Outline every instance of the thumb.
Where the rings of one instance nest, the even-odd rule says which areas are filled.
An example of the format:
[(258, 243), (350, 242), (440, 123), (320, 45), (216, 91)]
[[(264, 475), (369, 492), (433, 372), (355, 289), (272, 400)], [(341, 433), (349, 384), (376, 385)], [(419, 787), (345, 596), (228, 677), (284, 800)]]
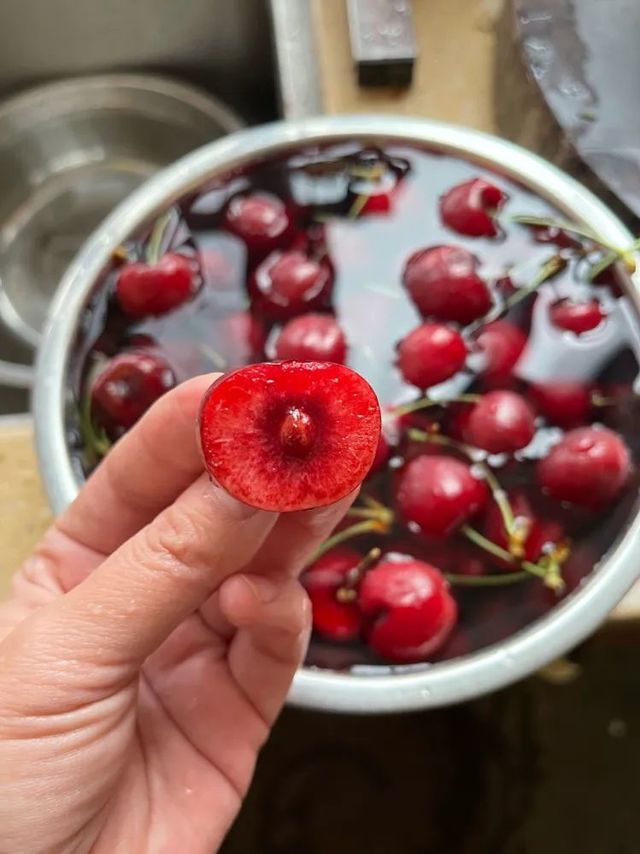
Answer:
[(253, 559), (276, 522), (277, 514), (255, 509), (242, 504), (214, 485), (203, 475), (148, 525), (119, 548), (79, 585), (20, 624), (14, 634), (29, 632), (30, 649), (37, 638), (37, 661), (46, 666), (52, 662), (72, 661), (80, 684), (86, 684), (87, 671), (75, 664), (102, 664), (119, 678), (127, 678), (181, 622), (212, 594), (225, 579)]

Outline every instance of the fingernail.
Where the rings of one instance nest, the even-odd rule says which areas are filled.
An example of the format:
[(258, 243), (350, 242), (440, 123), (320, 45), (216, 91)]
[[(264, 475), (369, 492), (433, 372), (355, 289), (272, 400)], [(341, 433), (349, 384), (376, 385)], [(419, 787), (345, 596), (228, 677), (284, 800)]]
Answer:
[(276, 584), (266, 577), (254, 575), (251, 576), (245, 575), (241, 577), (251, 590), (254, 596), (263, 604), (267, 604), (273, 601), (276, 597), (278, 592), (278, 588)]

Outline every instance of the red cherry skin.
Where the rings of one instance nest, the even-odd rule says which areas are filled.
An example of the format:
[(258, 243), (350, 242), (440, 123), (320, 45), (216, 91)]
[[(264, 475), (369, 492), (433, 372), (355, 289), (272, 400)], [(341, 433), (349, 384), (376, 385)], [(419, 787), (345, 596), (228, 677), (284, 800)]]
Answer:
[(132, 427), (153, 403), (167, 391), (175, 386), (176, 378), (170, 365), (162, 358), (156, 354), (143, 351), (132, 351), (119, 354), (108, 362), (95, 378), (90, 389), (92, 414), (97, 423), (101, 424), (111, 436), (116, 436)]
[(577, 335), (581, 335), (594, 329), (600, 325), (605, 318), (606, 314), (597, 300), (591, 300), (583, 302), (577, 302), (567, 299), (563, 299), (553, 304), (549, 309), (551, 322), (558, 328), (572, 332)]
[(274, 319), (287, 319), (295, 315), (321, 308), (328, 303), (333, 285), (333, 270), (327, 261), (315, 261), (303, 252), (295, 250), (283, 252), (276, 252), (271, 254), (256, 268), (249, 282), (249, 289), (257, 308)]
[(275, 354), (278, 359), (287, 360), (344, 363), (347, 355), (347, 344), (345, 336), (337, 320), (330, 315), (308, 313), (290, 320), (282, 329), (275, 344)]
[(432, 317), (438, 320), (455, 322), (465, 325), (485, 315), (492, 306), (491, 294), (486, 284), (476, 272), (477, 260), (470, 252), (459, 246), (443, 245), (423, 249), (410, 256), (406, 263), (403, 274), (403, 283), (417, 307), (424, 317)]
[(499, 231), (494, 218), (508, 197), (501, 189), (481, 178), (475, 178), (456, 185), (443, 195), (440, 200), (440, 214), (445, 225), (457, 233), (474, 237), (496, 237)]
[(604, 427), (591, 426), (577, 428), (568, 432), (537, 465), (537, 478), (542, 489), (555, 499), (591, 509), (598, 509), (617, 497), (623, 488), (630, 474), (631, 464), (629, 451), (622, 438), (615, 432)]
[(554, 226), (544, 226), (529, 226), (533, 238), (536, 243), (545, 244), (553, 244), (561, 248), (570, 249), (576, 249), (581, 247), (581, 242), (565, 230)]
[(592, 408), (591, 395), (590, 389), (581, 383), (569, 380), (559, 380), (531, 386), (529, 393), (532, 400), (537, 409), (550, 423), (567, 429), (584, 423), (587, 419)]
[(483, 395), (478, 403), (473, 406), (466, 420), (464, 431), (465, 441), (492, 454), (512, 453), (525, 447), (531, 442), (535, 433), (535, 415), (525, 398), (514, 392), (503, 390), (495, 390)]
[(387, 661), (405, 663), (427, 660), (441, 648), (451, 633), (457, 621), (457, 605), (442, 574), (435, 567), (409, 556), (391, 553), (387, 555), (375, 566), (366, 573), (359, 590), (358, 603), (365, 620), (365, 635), (368, 644), (376, 654)]
[(464, 367), (467, 354), (467, 348), (461, 335), (455, 330), (443, 324), (435, 323), (425, 323), (413, 330), (403, 338), (398, 346), (397, 364), (405, 380), (421, 389), (425, 389), (443, 382), (456, 374)]
[(277, 196), (266, 193), (253, 193), (245, 195), (237, 195), (230, 200), (224, 214), (223, 223), (226, 229), (243, 240), (251, 254), (265, 254), (288, 243), (292, 236), (292, 228), (289, 216), (284, 203)]
[(476, 348), (485, 356), (485, 365), (479, 373), (485, 386), (494, 387), (511, 382), (513, 378), (513, 372), (527, 344), (527, 337), (518, 327), (508, 321), (498, 320), (485, 325), (476, 338)]
[(418, 456), (408, 463), (400, 474), (396, 495), (396, 501), (402, 520), (417, 527), (422, 534), (440, 538), (447, 537), (483, 509), (489, 497), (486, 484), (474, 476), (468, 465), (452, 457), (443, 455)]
[(342, 642), (356, 640), (361, 633), (363, 618), (355, 600), (351, 601), (339, 601), (339, 589), (344, 588), (349, 573), (361, 562), (362, 556), (353, 550), (346, 547), (336, 547), (315, 561), (304, 573), (301, 580), (311, 600), (313, 628), (318, 634), (333, 641)]
[(189, 300), (197, 290), (197, 276), (194, 266), (194, 261), (177, 253), (167, 253), (155, 265), (139, 262), (128, 263), (122, 266), (117, 276), (115, 294), (119, 306), (128, 316), (136, 318), (166, 314)]

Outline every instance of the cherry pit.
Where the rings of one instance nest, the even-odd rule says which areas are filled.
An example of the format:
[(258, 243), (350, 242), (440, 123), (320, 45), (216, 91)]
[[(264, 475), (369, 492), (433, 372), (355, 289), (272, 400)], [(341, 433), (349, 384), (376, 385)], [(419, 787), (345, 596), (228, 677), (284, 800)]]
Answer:
[(191, 375), (222, 372), (203, 400), (198, 430), (206, 468), (219, 485), (249, 505), (282, 513), (330, 504), (360, 488), (358, 497), (326, 542), (310, 557), (301, 577), (312, 604), (314, 633), (306, 663), (348, 671), (429, 664), (476, 651), (524, 629), (582, 584), (625, 528), (637, 489), (637, 331), (624, 286), (630, 255), (562, 217), (546, 200), (503, 175), (466, 161), (395, 141), (374, 147), (355, 142), (296, 149), (217, 177), (177, 203), (118, 249), (85, 318), (91, 339), (74, 392), (78, 404), (68, 429), (77, 463), (87, 474), (160, 396)]

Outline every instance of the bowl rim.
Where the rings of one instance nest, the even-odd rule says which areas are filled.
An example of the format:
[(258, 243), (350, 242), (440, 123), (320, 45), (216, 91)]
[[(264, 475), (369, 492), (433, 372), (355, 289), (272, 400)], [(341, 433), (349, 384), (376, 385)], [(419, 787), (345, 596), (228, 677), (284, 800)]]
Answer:
[[(122, 203), (88, 239), (66, 272), (53, 303), (38, 356), (34, 400), (37, 451), (45, 487), (54, 512), (61, 512), (75, 497), (78, 486), (66, 445), (64, 417), (67, 394), (65, 378), (80, 315), (97, 279), (110, 260), (113, 248), (169, 205), (219, 173), (296, 146), (352, 139), (371, 141), (392, 140), (416, 143), (468, 159), (516, 180), (616, 246), (629, 246), (634, 239), (622, 222), (590, 191), (544, 159), (514, 144), (482, 132), (429, 120), (379, 114), (315, 118), (280, 122), (244, 130), (196, 150), (154, 176)], [(600, 565), (573, 594), (545, 615), (504, 641), (458, 659), (373, 675), (338, 672), (302, 667), (296, 675), (287, 701), (297, 706), (329, 711), (371, 713), (406, 711), (446, 705), (479, 696), (527, 676), (585, 639), (604, 619), (640, 575), (636, 552), (640, 537), (640, 516), (635, 510), (629, 524)], [(640, 316), (640, 275), (634, 274), (628, 294)]]
[[(67, 77), (31, 87), (0, 101), (0, 127), (9, 128), (6, 135), (18, 140), (24, 132), (34, 133), (53, 119), (70, 119), (74, 116), (107, 111), (134, 114), (148, 118), (164, 119), (167, 126), (206, 130), (213, 134), (216, 127), (219, 135), (232, 133), (244, 127), (242, 120), (234, 111), (215, 96), (188, 82), (157, 74), (115, 72), (77, 77)], [(0, 282), (0, 322), (22, 343), (35, 349), (41, 341), (41, 332), (25, 319), (4, 286)], [(0, 384), (4, 379), (14, 385), (27, 388), (33, 384), (33, 371), (31, 367), (0, 362)], [(50, 176), (28, 190), (32, 194), (53, 181)]]

